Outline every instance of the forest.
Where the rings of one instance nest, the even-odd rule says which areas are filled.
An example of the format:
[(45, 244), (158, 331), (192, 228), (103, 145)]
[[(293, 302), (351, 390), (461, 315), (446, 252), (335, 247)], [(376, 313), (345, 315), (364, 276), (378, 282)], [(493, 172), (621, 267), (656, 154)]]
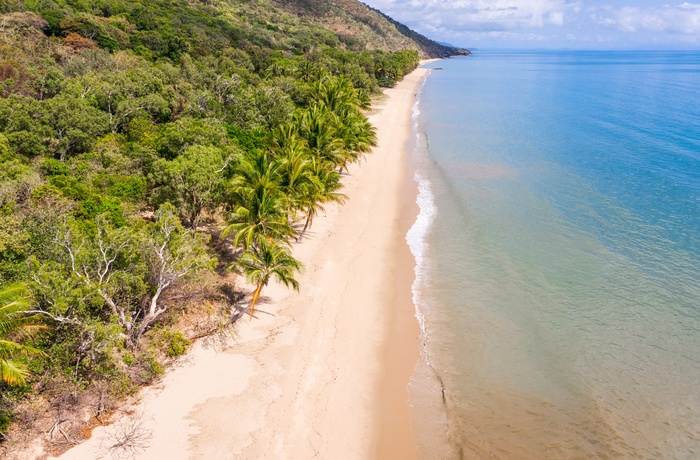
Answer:
[[(0, 412), (0, 438), (5, 448), (43, 432), (54, 444), (65, 447), (81, 440), (77, 414), (85, 408), (101, 424), (121, 400), (163, 375), (167, 364), (185, 352), (192, 340), (224, 333), (241, 317), (252, 315), (261, 292), (272, 278), (299, 290), (295, 276), (302, 267), (289, 248), (301, 243), (315, 216), (330, 203), (344, 203), (342, 177), (377, 141), (365, 114), (373, 97), (414, 69), (421, 56), (415, 48), (390, 51), (367, 49), (359, 38), (336, 33), (317, 22), (319, 2), (299, 2), (292, 11), (270, 2), (151, 0), (14, 0), (0, 6)], [(250, 290), (231, 282), (232, 271), (248, 279)]]

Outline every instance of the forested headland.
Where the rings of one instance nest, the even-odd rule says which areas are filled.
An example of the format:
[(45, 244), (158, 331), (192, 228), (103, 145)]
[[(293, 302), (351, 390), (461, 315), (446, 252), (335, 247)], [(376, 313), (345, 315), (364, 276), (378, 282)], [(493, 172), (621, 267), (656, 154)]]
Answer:
[[(332, 3), (310, 0), (282, 2), (151, 0), (11, 0), (0, 5), (0, 392), (0, 450), (43, 436), (58, 449), (85, 439), (87, 426), (106, 422), (120, 400), (162, 375), (168, 362), (184, 353), (192, 340), (224, 332), (244, 314), (253, 314), (260, 293), (272, 278), (298, 290), (295, 274), (303, 267), (291, 254), (291, 244), (301, 243), (315, 216), (330, 202), (343, 202), (342, 175), (376, 143), (375, 134), (364, 113), (382, 87), (390, 87), (416, 67), (420, 58), (464, 53), (434, 43), (353, 0)], [(252, 292), (232, 283), (232, 270), (248, 278)]]

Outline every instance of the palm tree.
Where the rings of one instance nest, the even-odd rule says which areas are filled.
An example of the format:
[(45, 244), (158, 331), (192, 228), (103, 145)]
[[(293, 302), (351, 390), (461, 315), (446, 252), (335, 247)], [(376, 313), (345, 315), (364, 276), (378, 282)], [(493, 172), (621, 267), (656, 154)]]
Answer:
[(376, 132), (367, 119), (359, 110), (367, 106), (366, 96), (355, 88), (347, 77), (342, 75), (337, 77), (328, 78), (315, 84), (313, 88), (313, 96), (317, 103), (302, 117), (301, 132), (305, 133), (312, 151), (322, 152), (329, 151), (323, 148), (321, 134), (326, 127), (324, 124), (330, 125), (325, 131), (334, 138), (333, 150), (332, 155), (324, 154), (316, 155), (326, 159), (339, 168), (340, 173), (347, 167), (347, 163), (357, 161), (360, 154), (369, 152), (372, 146), (376, 145)]
[(295, 241), (300, 243), (308, 227), (313, 224), (313, 219), (318, 213), (325, 210), (323, 205), (330, 202), (343, 203), (347, 200), (347, 196), (339, 192), (343, 186), (340, 180), (340, 173), (325, 167), (321, 162), (314, 159), (311, 161), (310, 168), (313, 174), (311, 186), (303, 197), (303, 202), (306, 215), (306, 221), (302, 231)]
[(371, 107), (371, 99), (370, 95), (368, 91), (364, 89), (357, 90), (358, 103), (358, 107), (363, 110), (369, 110)]
[(267, 285), (273, 276), (287, 287), (291, 287), (298, 291), (299, 285), (293, 274), (302, 268), (302, 264), (291, 256), (288, 248), (282, 247), (273, 242), (262, 239), (255, 244), (248, 248), (247, 252), (242, 255), (238, 262), (250, 282), (256, 285), (249, 311), (250, 316), (254, 316), (255, 305), (260, 295), (262, 288)]
[(334, 113), (338, 113), (344, 110), (351, 109), (358, 109), (360, 102), (359, 94), (352, 84), (346, 77), (341, 75), (337, 77), (328, 78), (322, 81), (318, 82), (313, 86), (312, 93), (315, 100), (323, 105), (329, 110)]
[(26, 289), (21, 283), (0, 288), (0, 381), (10, 384), (19, 385), (24, 384), (29, 373), (26, 365), (16, 360), (17, 357), (42, 354), (40, 351), (29, 346), (20, 344), (10, 340), (10, 337), (17, 337), (26, 336), (42, 328), (42, 326), (36, 324), (38, 317), (34, 315), (30, 316), (22, 313), (28, 309), (28, 298), (26, 294)]
[(279, 184), (286, 196), (290, 214), (293, 219), (296, 212), (304, 208), (304, 196), (308, 194), (308, 190), (314, 186), (313, 181), (313, 171), (310, 166), (312, 161), (308, 150), (303, 142), (295, 138), (290, 138), (287, 144), (283, 147), (277, 150), (277, 155), (276, 160), (279, 165), (279, 173), (280, 177)]
[(298, 113), (295, 120), (299, 127), (299, 135), (306, 141), (308, 149), (313, 157), (320, 159), (332, 167), (339, 166), (339, 156), (344, 146), (342, 140), (337, 137), (336, 132), (337, 121), (335, 120), (336, 116), (331, 112), (322, 104), (317, 104), (308, 109)]
[(305, 82), (309, 82), (314, 79), (314, 76), (318, 74), (318, 72), (310, 61), (305, 58), (300, 64), (297, 70), (297, 74), (299, 79)]
[(359, 113), (352, 113), (341, 118), (341, 123), (348, 130), (342, 133), (347, 148), (359, 153), (366, 153), (370, 152), (372, 147), (377, 145), (377, 139), (376, 130), (365, 116)]
[(372, 147), (377, 144), (376, 130), (362, 113), (352, 111), (346, 111), (338, 116), (339, 120), (339, 126), (337, 130), (337, 137), (343, 141), (343, 148), (342, 153), (338, 157), (341, 161), (339, 171), (341, 174), (343, 169), (347, 169), (347, 163), (353, 163), (357, 161), (361, 154), (370, 152)]
[(270, 150), (273, 156), (276, 157), (291, 145), (294, 145), (303, 141), (298, 137), (299, 131), (299, 123), (287, 123), (278, 127), (272, 131)]
[(235, 248), (241, 244), (245, 250), (255, 242), (263, 239), (285, 241), (296, 233), (289, 223), (288, 214), (288, 201), (279, 185), (279, 164), (273, 161), (264, 153), (258, 153), (251, 160), (242, 160), (239, 173), (233, 181), (232, 188), (234, 205), (232, 214), (229, 219), (229, 224), (221, 233), (223, 239), (233, 232)]

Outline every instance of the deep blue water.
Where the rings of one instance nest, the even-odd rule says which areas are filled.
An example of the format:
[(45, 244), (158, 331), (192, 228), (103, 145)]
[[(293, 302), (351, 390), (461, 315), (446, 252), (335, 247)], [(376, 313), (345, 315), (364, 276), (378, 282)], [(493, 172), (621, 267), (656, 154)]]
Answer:
[(429, 458), (700, 458), (700, 52), (479, 52), (472, 56), (435, 62), (420, 96), (417, 126), (419, 148), (415, 152), (425, 235), (415, 299), (425, 320), (427, 360), (435, 371), (423, 369), (423, 380), (436, 377), (432, 386), (415, 378), (414, 399), (444, 384), (444, 419), (435, 414), (417, 417), (424, 451)]

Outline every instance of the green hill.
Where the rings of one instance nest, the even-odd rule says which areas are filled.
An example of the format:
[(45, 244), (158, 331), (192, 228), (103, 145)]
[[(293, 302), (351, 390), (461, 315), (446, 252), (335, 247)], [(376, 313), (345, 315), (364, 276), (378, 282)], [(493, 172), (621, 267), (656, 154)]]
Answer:
[(25, 3), (18, 0), (11, 0), (0, 5), (0, 13), (31, 11), (41, 16), (48, 23), (44, 31), (50, 35), (63, 36), (73, 32), (94, 40), (101, 46), (111, 50), (129, 48), (144, 53), (175, 58), (181, 53), (207, 54), (218, 48), (230, 46), (246, 49), (256, 45), (267, 49), (304, 52), (316, 46), (323, 45), (354, 51), (373, 49), (385, 51), (412, 49), (420, 51), (423, 57), (444, 57), (465, 53), (465, 51), (441, 45), (415, 32), (377, 11), (355, 0), (336, 0), (260, 1), (256, 2), (231, 0), (192, 2), (174, 0), (134, 1), (105, 0), (92, 2), (80, 0), (65, 0)]
[(307, 18), (335, 32), (344, 46), (355, 50), (368, 49), (377, 49), (385, 51), (395, 51), (403, 49), (413, 49), (419, 51), (424, 58), (442, 58), (457, 55), (468, 55), (469, 51), (453, 47), (442, 45), (412, 30), (379, 11), (355, 0), (338, 0), (331, 2), (323, 0), (303, 0), (295, 2), (278, 1), (277, 4), (288, 11)]

